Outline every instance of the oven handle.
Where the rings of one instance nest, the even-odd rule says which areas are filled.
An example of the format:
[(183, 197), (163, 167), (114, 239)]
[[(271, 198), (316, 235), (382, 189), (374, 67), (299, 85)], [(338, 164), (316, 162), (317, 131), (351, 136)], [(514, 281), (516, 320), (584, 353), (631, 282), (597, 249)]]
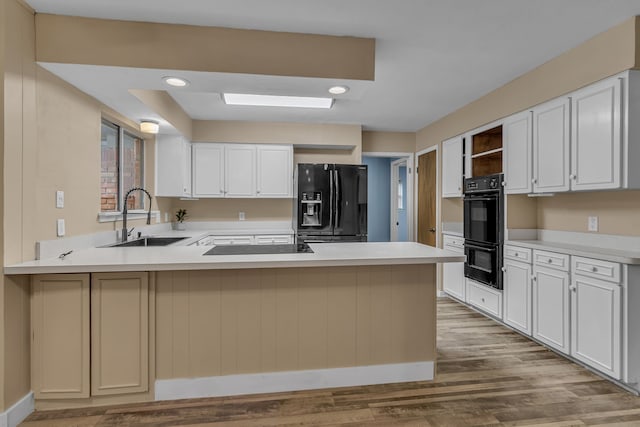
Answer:
[(469, 196), (465, 196), (463, 200), (466, 201), (493, 201), (497, 200), (497, 197), (488, 197), (484, 196), (484, 197)]
[(496, 248), (489, 248), (481, 246), (475, 245), (466, 242), (465, 241), (464, 246), (467, 247), (484, 251), (489, 252), (496, 252)]

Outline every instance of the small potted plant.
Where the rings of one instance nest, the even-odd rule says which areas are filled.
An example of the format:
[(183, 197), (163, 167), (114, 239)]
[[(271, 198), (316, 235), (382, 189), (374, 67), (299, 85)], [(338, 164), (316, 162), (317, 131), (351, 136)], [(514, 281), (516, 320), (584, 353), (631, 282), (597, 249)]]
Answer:
[(187, 217), (187, 210), (185, 209), (180, 209), (178, 210), (177, 210), (175, 215), (176, 219), (176, 221), (174, 224), (174, 229), (177, 230), (185, 230), (186, 228), (184, 222), (184, 221)]

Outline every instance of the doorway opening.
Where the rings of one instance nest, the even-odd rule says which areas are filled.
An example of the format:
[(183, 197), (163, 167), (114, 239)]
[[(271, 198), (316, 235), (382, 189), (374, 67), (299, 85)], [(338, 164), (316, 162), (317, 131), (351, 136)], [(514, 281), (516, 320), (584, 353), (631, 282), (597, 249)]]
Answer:
[(373, 153), (363, 153), (362, 163), (368, 165), (368, 241), (375, 242), (402, 241), (415, 241), (414, 234), (413, 216), (414, 212), (413, 153)]

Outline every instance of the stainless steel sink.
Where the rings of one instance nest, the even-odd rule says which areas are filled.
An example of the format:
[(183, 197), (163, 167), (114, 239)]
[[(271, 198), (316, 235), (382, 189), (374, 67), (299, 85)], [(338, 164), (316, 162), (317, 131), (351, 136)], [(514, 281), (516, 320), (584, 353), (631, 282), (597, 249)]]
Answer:
[(188, 237), (143, 237), (137, 239), (111, 245), (105, 247), (136, 247), (159, 246), (166, 246), (177, 242), (183, 240), (190, 238)]

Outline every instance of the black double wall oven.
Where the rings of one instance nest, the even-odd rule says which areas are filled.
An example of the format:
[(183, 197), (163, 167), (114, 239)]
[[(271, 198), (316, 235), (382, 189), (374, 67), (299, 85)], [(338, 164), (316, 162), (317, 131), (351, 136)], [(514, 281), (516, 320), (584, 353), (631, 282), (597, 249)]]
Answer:
[(502, 183), (503, 179), (502, 174), (492, 175), (465, 179), (464, 186), (464, 225), (465, 251), (466, 259), (464, 267), (464, 276), (475, 281), (502, 290), (502, 249), (504, 229), (504, 200)]

